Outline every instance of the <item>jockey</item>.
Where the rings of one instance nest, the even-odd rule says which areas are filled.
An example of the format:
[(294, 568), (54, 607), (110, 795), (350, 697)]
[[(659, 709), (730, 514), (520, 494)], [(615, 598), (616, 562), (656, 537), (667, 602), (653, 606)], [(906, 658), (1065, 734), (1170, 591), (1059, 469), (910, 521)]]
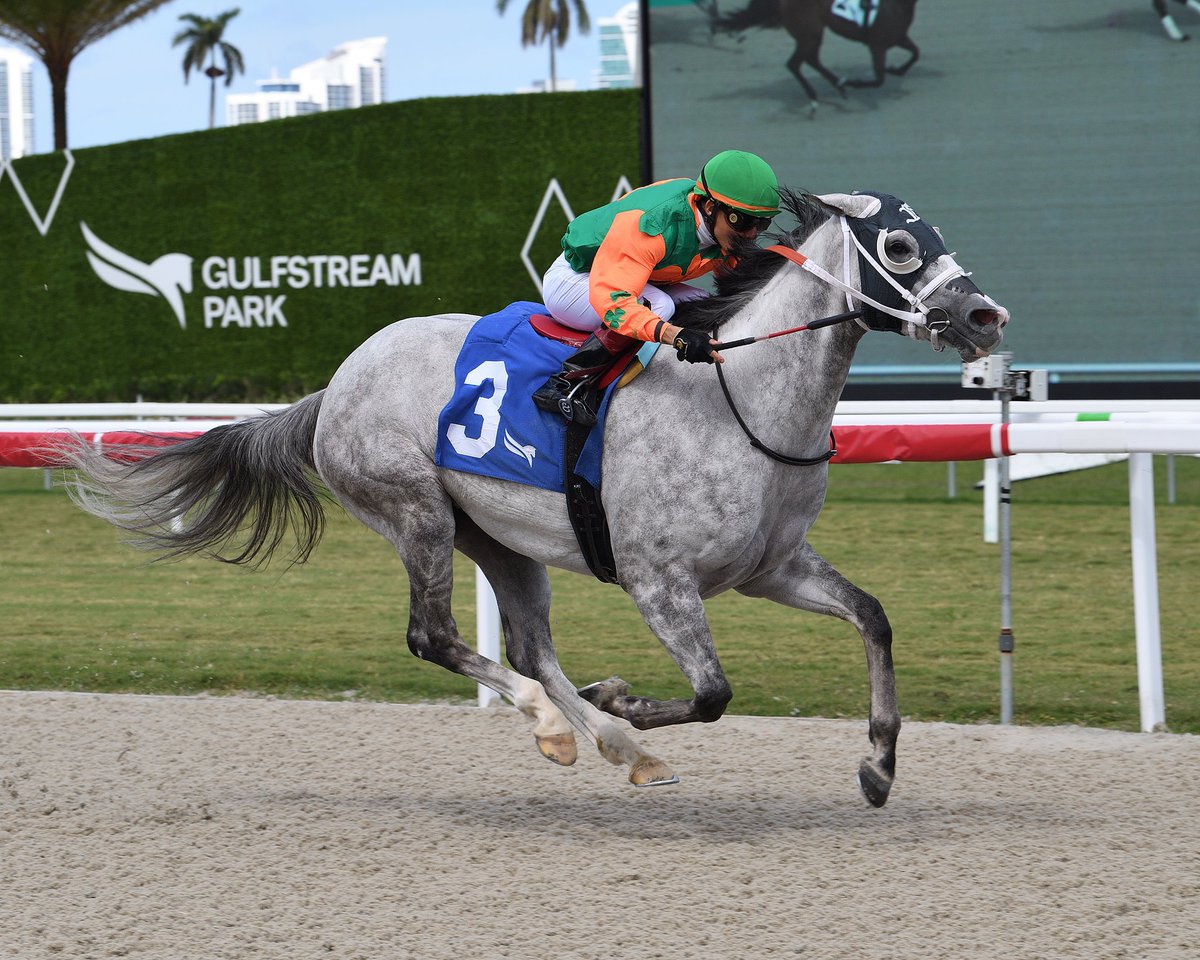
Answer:
[(706, 297), (708, 293), (685, 282), (715, 270), (734, 267), (733, 250), (739, 237), (755, 238), (779, 211), (779, 185), (770, 165), (754, 154), (729, 149), (714, 156), (701, 169), (698, 180), (674, 179), (650, 184), (572, 220), (562, 240), (563, 252), (544, 274), (543, 299), (553, 317), (567, 327), (595, 332), (532, 397), (539, 408), (560, 413), (586, 426), (595, 423), (597, 394), (595, 383), (619, 353), (636, 341), (669, 342), (682, 362), (723, 362), (707, 333), (670, 324), (677, 303)]

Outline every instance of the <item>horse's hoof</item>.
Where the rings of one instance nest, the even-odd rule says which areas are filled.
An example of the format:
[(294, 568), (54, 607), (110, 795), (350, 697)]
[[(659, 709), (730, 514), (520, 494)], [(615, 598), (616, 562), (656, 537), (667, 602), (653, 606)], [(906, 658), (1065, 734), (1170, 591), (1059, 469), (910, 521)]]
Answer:
[(818, 101), (810, 101), (809, 107), (807, 112), (809, 119), (815, 119), (818, 108)]
[(558, 765), (567, 766), (573, 765), (577, 761), (578, 755), (576, 742), (573, 733), (569, 733), (535, 737), (538, 749), (545, 758)]
[(882, 773), (873, 765), (869, 759), (864, 759), (860, 765), (856, 778), (859, 788), (869, 803), (876, 808), (881, 808), (887, 801), (893, 780)]
[(600, 709), (607, 709), (617, 698), (626, 696), (628, 692), (628, 683), (615, 676), (578, 689), (577, 692), (579, 696)]
[(679, 783), (679, 779), (667, 765), (660, 760), (654, 758), (642, 757), (632, 766), (628, 780), (635, 786), (640, 787), (665, 786)]

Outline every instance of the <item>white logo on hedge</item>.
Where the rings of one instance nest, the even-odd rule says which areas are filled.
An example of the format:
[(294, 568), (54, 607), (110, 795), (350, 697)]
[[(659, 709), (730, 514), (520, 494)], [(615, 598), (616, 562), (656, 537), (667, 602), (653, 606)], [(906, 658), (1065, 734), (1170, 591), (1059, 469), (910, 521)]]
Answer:
[[(203, 296), (203, 318), (205, 328), (289, 326), (283, 309), (288, 295), (277, 293), (284, 285), (295, 290), (307, 288), (421, 285), (421, 255), (414, 253), (407, 256), (378, 254), (250, 257), (206, 257), (201, 266), (200, 277), (207, 291), (269, 290), (274, 292), (212, 295)], [(166, 254), (146, 264), (102, 241), (84, 222), (80, 226), (89, 248), (87, 259), (99, 278), (116, 289), (164, 297), (174, 312), (182, 330), (187, 327), (183, 294), (193, 292), (193, 257), (180, 253)]]
[(192, 292), (192, 257), (178, 253), (170, 253), (160, 257), (150, 264), (144, 263), (103, 242), (89, 229), (86, 223), (81, 222), (80, 226), (89, 248), (87, 259), (99, 278), (116, 289), (145, 294), (163, 296), (173, 311), (181, 328), (187, 328), (182, 294)]

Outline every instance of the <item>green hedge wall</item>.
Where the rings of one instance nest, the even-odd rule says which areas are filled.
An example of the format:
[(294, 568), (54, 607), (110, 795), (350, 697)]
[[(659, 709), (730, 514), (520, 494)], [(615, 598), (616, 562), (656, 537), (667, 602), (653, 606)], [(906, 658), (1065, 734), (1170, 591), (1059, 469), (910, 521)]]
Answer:
[[(6, 402), (221, 399), (286, 400), (322, 387), (345, 356), (374, 331), (400, 318), (446, 312), (486, 313), (517, 299), (538, 298), (519, 255), (553, 177), (576, 215), (611, 198), (621, 176), (636, 185), (639, 164), (637, 91), (425, 99), (75, 151), (75, 164), (49, 228), (42, 236), (6, 173), (0, 183), (0, 399)], [(19, 159), (12, 166), (39, 217), (46, 217), (67, 162), (64, 154)], [(529, 255), (540, 273), (556, 255), (567, 217), (552, 198)], [(357, 256), (360, 286), (314, 284), (315, 258)], [(233, 264), (239, 281), (252, 261), (259, 264), (258, 287), (216, 290), (222, 272), (204, 264), (214, 257)], [(180, 287), (184, 328), (162, 290), (189, 273), (171, 253), (191, 257), (190, 292)], [(114, 287), (91, 266), (83, 222), (108, 249), (97, 254)], [(308, 273), (284, 271), (271, 282), (272, 257), (280, 268), (302, 263)]]

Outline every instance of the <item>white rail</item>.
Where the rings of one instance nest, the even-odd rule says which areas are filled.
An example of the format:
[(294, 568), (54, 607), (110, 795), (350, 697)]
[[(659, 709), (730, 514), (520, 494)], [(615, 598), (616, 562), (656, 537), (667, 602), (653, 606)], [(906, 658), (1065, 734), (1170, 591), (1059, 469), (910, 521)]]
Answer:
[[(1152, 453), (1200, 453), (1200, 400), (1050, 401), (1017, 405), (1006, 430), (999, 425), (1000, 407), (998, 401), (949, 401), (842, 401), (837, 408), (834, 424), (843, 426), (961, 424), (990, 425), (993, 455), (1028, 452), (1129, 453), (1131, 541), (1141, 728), (1147, 732), (1165, 725), (1157, 580)], [(87, 434), (126, 433), (133, 429), (174, 434), (207, 430), (223, 422), (283, 408), (286, 404), (187, 404), (138, 402), (121, 404), (0, 404), (0, 433), (39, 434), (73, 430)], [(478, 644), (481, 654), (500, 660), (500, 621), (492, 589), (477, 571)], [(479, 704), (491, 703), (496, 695), (481, 686)]]

